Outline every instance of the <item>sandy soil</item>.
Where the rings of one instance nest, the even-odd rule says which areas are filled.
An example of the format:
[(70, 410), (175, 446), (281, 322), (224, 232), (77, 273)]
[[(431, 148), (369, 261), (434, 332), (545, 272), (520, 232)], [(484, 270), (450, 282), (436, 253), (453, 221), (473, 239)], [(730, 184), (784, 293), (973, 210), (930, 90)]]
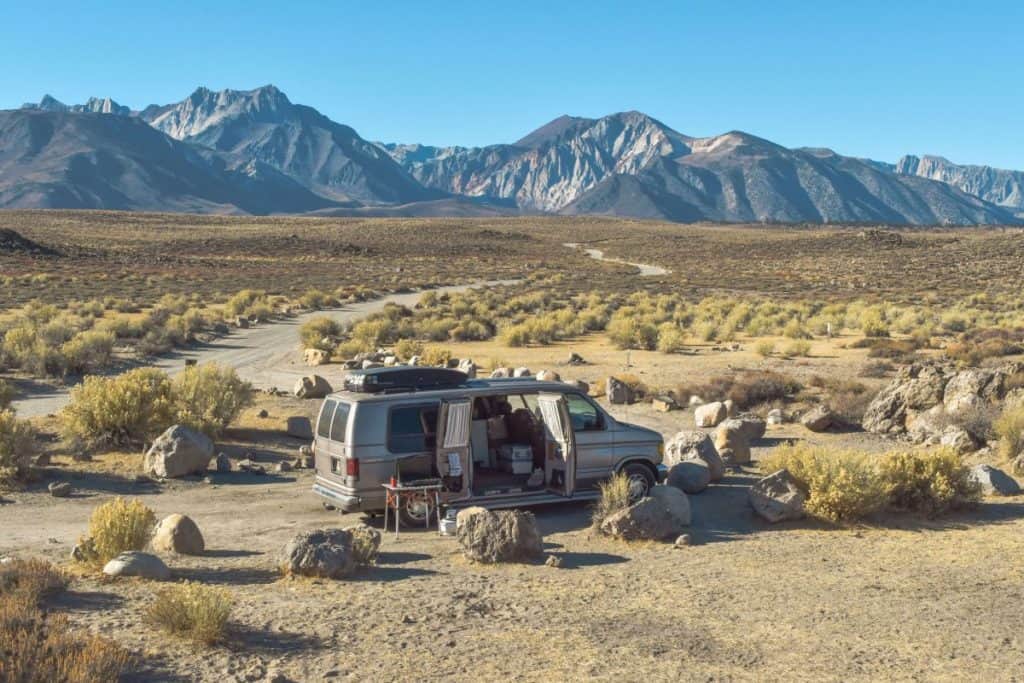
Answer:
[[(0, 554), (38, 555), (63, 563), (95, 505), (115, 494), (138, 496), (159, 515), (189, 513), (202, 528), (210, 552), (199, 558), (167, 557), (176, 578), (227, 586), (238, 602), (226, 643), (207, 649), (155, 632), (142, 617), (153, 585), (80, 576), (54, 607), (68, 612), (75, 623), (111, 637), (145, 657), (135, 680), (263, 681), (280, 674), (291, 680), (674, 680), (810, 678), (816, 680), (1015, 680), (1024, 657), (1020, 610), (1024, 592), (1024, 498), (989, 500), (977, 508), (937, 522), (906, 516), (880, 518), (857, 528), (837, 528), (810, 521), (770, 526), (756, 519), (745, 501), (753, 471), (735, 474), (691, 500), (694, 509), (693, 546), (681, 549), (658, 543), (625, 544), (592, 534), (588, 506), (573, 503), (536, 509), (549, 553), (563, 557), (562, 569), (540, 565), (476, 566), (461, 558), (454, 540), (419, 531), (384, 537), (380, 564), (347, 581), (282, 580), (275, 570), (277, 552), (294, 533), (316, 527), (355, 524), (361, 517), (325, 511), (309, 491), (313, 475), (301, 471), (282, 475), (212, 474), (211, 484), (197, 480), (141, 485), (132, 477), (142, 457), (136, 454), (106, 454), (87, 464), (58, 459), (47, 476), (73, 481), (79, 493), (63, 501), (46, 496), (44, 480), (29, 491), (7, 495), (0, 509)], [(294, 453), (297, 443), (279, 432), (287, 415), (312, 409), (311, 403), (263, 396), (219, 445), (235, 459), (250, 454), (268, 464)], [(869, 435), (814, 435), (795, 425), (772, 427), (754, 457), (787, 437), (882, 449), (889, 444)], [(643, 406), (632, 406), (628, 418), (669, 433), (693, 423), (689, 413), (658, 414)], [(255, 417), (260, 406), (269, 409), (269, 418)]]

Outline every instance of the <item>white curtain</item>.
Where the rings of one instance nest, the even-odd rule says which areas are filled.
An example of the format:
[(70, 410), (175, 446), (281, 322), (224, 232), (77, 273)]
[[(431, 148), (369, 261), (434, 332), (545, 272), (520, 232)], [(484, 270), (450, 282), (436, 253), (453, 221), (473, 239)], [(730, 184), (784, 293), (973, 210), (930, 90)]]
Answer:
[(447, 422), (445, 428), (443, 448), (462, 448), (467, 446), (469, 442), (469, 433), (471, 422), (471, 405), (469, 401), (448, 404)]
[(542, 415), (543, 421), (553, 440), (559, 443), (563, 443), (567, 440), (562, 428), (562, 424), (559, 404), (556, 399), (549, 399), (542, 397), (539, 401), (539, 405)]

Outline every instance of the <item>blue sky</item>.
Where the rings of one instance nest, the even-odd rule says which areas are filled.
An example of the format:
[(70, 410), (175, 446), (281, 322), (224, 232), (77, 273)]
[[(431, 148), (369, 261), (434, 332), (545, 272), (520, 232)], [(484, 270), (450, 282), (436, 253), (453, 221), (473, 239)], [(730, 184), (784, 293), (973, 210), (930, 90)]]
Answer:
[(591, 116), (638, 109), (689, 135), (706, 136), (738, 128), (789, 146), (828, 146), (842, 153), (891, 161), (905, 153), (935, 153), (959, 162), (1024, 169), (1024, 1), (995, 0), (973, 3), (945, 0), (773, 1), (583, 2), (289, 2), (143, 3), (113, 0), (103, 3), (22, 3), (5, 7), (0, 33), (0, 108), (11, 108), (49, 93), (70, 104), (94, 95), (109, 96), (134, 108), (184, 99), (196, 86), (246, 89), (273, 82), (295, 102), (309, 104), (373, 140), (473, 145), (512, 141), (561, 113)]

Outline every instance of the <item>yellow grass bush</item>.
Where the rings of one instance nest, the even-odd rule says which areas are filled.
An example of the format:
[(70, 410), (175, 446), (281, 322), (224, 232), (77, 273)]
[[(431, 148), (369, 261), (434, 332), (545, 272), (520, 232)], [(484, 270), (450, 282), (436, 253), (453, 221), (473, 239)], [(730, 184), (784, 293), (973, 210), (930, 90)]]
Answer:
[(629, 494), (629, 479), (624, 473), (617, 473), (606, 481), (599, 483), (600, 497), (595, 505), (592, 515), (593, 526), (598, 527), (606, 518), (630, 505)]
[(788, 357), (807, 357), (811, 355), (811, 344), (805, 340), (797, 340), (788, 344), (783, 351), (784, 355)]
[(229, 592), (222, 588), (202, 585), (198, 583), (185, 582), (160, 588), (155, 592), (153, 601), (147, 611), (147, 617), (154, 624), (173, 634), (204, 644), (213, 644), (224, 639), (234, 602)]
[(1000, 454), (1006, 459), (1010, 459), (1024, 453), (1024, 405), (1008, 405), (994, 423), (994, 428), (999, 441)]
[(90, 330), (77, 335), (62, 345), (61, 350), (64, 356), (67, 370), (73, 373), (94, 373), (109, 365), (115, 340), (114, 334), (108, 331)]
[(452, 356), (451, 350), (443, 347), (433, 346), (428, 346), (423, 349), (421, 360), (421, 364), (428, 366), (446, 367)]
[(115, 377), (88, 376), (84, 382), (71, 390), (70, 401), (62, 413), (62, 431), (66, 438), (87, 446), (110, 445), (122, 445), (152, 438), (171, 424), (173, 417), (172, 383), (164, 372), (151, 368), (139, 368)]
[(394, 352), (399, 360), (406, 362), (414, 356), (421, 356), (424, 349), (423, 343), (419, 341), (411, 339), (401, 339), (394, 345)]
[(912, 510), (935, 516), (961, 505), (978, 500), (981, 492), (980, 486), (970, 475), (970, 470), (955, 451), (947, 448), (942, 448), (929, 451), (897, 451), (889, 453), (879, 460), (880, 474), (886, 488), (889, 504), (901, 509)]
[(764, 340), (757, 343), (754, 348), (755, 352), (759, 355), (766, 358), (771, 356), (775, 353), (776, 347), (775, 343), (767, 340)]
[(79, 546), (83, 553), (81, 560), (97, 567), (101, 567), (122, 552), (142, 550), (148, 544), (155, 522), (155, 514), (138, 499), (127, 500), (117, 497), (100, 505), (93, 510), (89, 523), (88, 535), (80, 540)]
[(35, 430), (28, 421), (18, 419), (12, 411), (3, 409), (0, 413), (0, 488), (11, 485), (16, 481), (22, 479), (30, 467), (31, 457), (35, 452)]
[(237, 416), (242, 409), (251, 403), (252, 391), (251, 385), (241, 379), (233, 368), (208, 363), (200, 366), (190, 366), (173, 379), (171, 389), (175, 421), (214, 437), (219, 435)]
[(301, 342), (305, 348), (315, 348), (330, 352), (336, 344), (344, 331), (341, 324), (326, 316), (318, 316), (307, 321), (300, 327), (299, 334)]
[(761, 469), (766, 472), (773, 472), (779, 469), (787, 469), (794, 477), (807, 496), (805, 507), (809, 514), (835, 522), (846, 522), (859, 520), (882, 508), (887, 503), (887, 491), (875, 461), (877, 456), (851, 451), (829, 451), (820, 446), (805, 444), (788, 444), (777, 448), (761, 462)]

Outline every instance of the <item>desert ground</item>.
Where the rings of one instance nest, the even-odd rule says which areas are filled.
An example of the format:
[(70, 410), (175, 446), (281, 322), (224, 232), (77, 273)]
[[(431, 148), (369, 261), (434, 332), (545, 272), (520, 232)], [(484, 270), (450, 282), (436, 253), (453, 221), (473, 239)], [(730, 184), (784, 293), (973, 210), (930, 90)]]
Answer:
[[(854, 227), (689, 226), (606, 219), (261, 219), (74, 212), (5, 212), (0, 223), (56, 253), (0, 252), (0, 314), (35, 300), (61, 305), (91, 297), (133, 297), (144, 311), (166, 293), (194, 295), (214, 307), (245, 287), (293, 297), (311, 287), (373, 290), (370, 299), (290, 315), (204, 339), (152, 358), (120, 357), (107, 374), (142, 365), (178, 373), (187, 360), (213, 360), (237, 370), (258, 392), (216, 444), (235, 463), (247, 458), (269, 467), (266, 475), (235, 471), (161, 481), (142, 476), (142, 446), (95, 450), (88, 461), (62, 439), (60, 409), (78, 378), (40, 378), (12, 368), (0, 372), (17, 390), (12, 406), (37, 429), (40, 448), (52, 457), (27, 484), (0, 492), (0, 557), (40, 557), (68, 570), (74, 581), (44, 608), (68, 616), (73, 626), (114, 640), (136, 656), (128, 681), (497, 680), (1020, 680), (1024, 649), (1024, 496), (991, 497), (938, 518), (884, 511), (854, 523), (836, 524), (811, 518), (769, 525), (748, 504), (748, 488), (762, 476), (758, 462), (789, 441), (878, 454), (902, 446), (893, 439), (852, 428), (814, 433), (792, 419), (769, 428), (753, 449), (753, 461), (691, 498), (691, 545), (610, 539), (591, 527), (591, 505), (577, 502), (534, 509), (547, 553), (563, 560), (560, 568), (537, 563), (484, 565), (467, 561), (455, 540), (427, 530), (405, 530), (397, 540), (377, 519), (327, 510), (311, 492), (311, 471), (272, 472), (274, 464), (293, 460), (304, 443), (285, 434), (288, 416), (314, 416), (320, 403), (284, 395), (296, 378), (314, 371), (336, 385), (346, 370), (337, 362), (311, 369), (304, 364), (298, 329), (314, 315), (351, 323), (394, 302), (412, 305), (426, 289), (480, 287), (504, 293), (557, 281), (566, 292), (694, 296), (756, 296), (778, 302), (807, 298), (953, 306), (981, 293), (981, 309), (1019, 294), (1024, 242), (1016, 230), (901, 231)], [(500, 338), (443, 342), (454, 358), (472, 358), (484, 374), (497, 365), (555, 370), (565, 379), (598, 383), (610, 375), (632, 376), (653, 395), (688, 390), (724, 376), (767, 373), (799, 381), (799, 393), (756, 410), (780, 407), (793, 419), (809, 406), (831, 399), (837, 383), (855, 383), (867, 399), (891, 380), (897, 368), (872, 372), (879, 360), (855, 330), (812, 336), (801, 354), (760, 353), (758, 342), (783, 347), (793, 340), (777, 334), (723, 341), (688, 338), (685, 353), (619, 347), (601, 330), (540, 344), (511, 347)], [(94, 507), (117, 496), (141, 499), (159, 518), (178, 512), (194, 518), (207, 542), (204, 556), (166, 555), (173, 578), (226, 588), (236, 601), (225, 637), (215, 645), (197, 644), (160, 631), (145, 616), (155, 585), (141, 580), (105, 578), (68, 560)], [(298, 532), (362, 522), (384, 532), (379, 562), (346, 580), (283, 578), (277, 566), (281, 547)], [(667, 438), (695, 427), (692, 408), (659, 413), (647, 402), (613, 406), (598, 399), (617, 418), (653, 428)], [(914, 350), (916, 359), (941, 358), (951, 335), (940, 343)], [(71, 498), (52, 498), (46, 486), (61, 480), (74, 485)], [(990, 448), (964, 458), (1007, 467)], [(587, 364), (568, 365), (572, 352)]]

